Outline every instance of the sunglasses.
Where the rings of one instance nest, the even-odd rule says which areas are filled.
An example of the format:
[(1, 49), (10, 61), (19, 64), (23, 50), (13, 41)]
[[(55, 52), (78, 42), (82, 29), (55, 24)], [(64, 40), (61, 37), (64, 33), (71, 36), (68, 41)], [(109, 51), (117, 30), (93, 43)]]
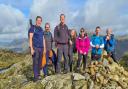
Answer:
[(81, 31), (81, 33), (83, 32), (85, 31)]
[(47, 28), (51, 28), (49, 27), (44, 27)]

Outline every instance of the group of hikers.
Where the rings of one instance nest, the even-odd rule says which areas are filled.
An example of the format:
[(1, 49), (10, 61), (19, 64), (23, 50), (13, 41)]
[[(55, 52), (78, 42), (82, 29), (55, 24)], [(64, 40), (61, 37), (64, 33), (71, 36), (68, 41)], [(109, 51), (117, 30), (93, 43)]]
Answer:
[[(45, 78), (48, 74), (48, 67), (49, 63), (51, 63), (53, 64), (55, 69), (55, 73), (59, 74), (62, 73), (61, 67), (62, 67), (61, 61), (63, 55), (64, 63), (64, 69), (63, 73), (65, 73), (72, 72), (73, 70), (72, 66), (74, 58), (73, 59), (73, 54), (76, 53), (78, 53), (78, 58), (76, 66), (77, 68), (75, 69), (80, 70), (81, 60), (83, 63), (83, 70), (85, 70), (87, 66), (87, 57), (91, 47), (91, 64), (93, 63), (102, 64), (102, 59), (101, 57), (103, 52), (103, 48), (107, 53), (107, 57), (111, 57), (114, 61), (114, 62), (118, 63), (118, 62), (115, 57), (115, 39), (113, 34), (112, 33), (112, 29), (108, 28), (106, 31), (107, 34), (104, 36), (100, 36), (100, 34), (101, 28), (98, 26), (96, 27), (95, 32), (89, 39), (89, 37), (86, 30), (83, 28), (80, 29), (80, 32), (77, 36), (77, 33), (75, 29), (73, 29), (69, 30), (67, 25), (65, 23), (65, 16), (66, 15), (62, 14), (60, 16), (60, 23), (55, 27), (54, 32), (54, 38), (53, 38), (50, 27), (50, 24), (48, 23), (45, 24), (45, 30), (43, 30), (41, 26), (42, 22), (42, 18), (41, 16), (37, 16), (36, 19), (36, 24), (31, 26), (28, 32), (29, 38), (29, 44), (33, 61), (34, 80), (36, 81), (41, 79), (40, 74), (40, 70), (42, 70), (44, 74)], [(46, 58), (46, 63), (43, 67), (43, 69), (41, 66), (43, 54), (45, 54)], [(57, 52), (54, 51), (53, 46), (53, 42), (55, 42), (55, 47), (57, 50)]]

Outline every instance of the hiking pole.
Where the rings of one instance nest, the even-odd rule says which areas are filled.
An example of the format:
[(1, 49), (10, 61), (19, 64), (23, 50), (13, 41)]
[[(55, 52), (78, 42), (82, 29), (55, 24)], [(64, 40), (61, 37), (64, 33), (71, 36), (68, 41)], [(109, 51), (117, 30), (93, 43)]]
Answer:
[(29, 19), (29, 22), (30, 26), (33, 26), (32, 21), (32, 19)]

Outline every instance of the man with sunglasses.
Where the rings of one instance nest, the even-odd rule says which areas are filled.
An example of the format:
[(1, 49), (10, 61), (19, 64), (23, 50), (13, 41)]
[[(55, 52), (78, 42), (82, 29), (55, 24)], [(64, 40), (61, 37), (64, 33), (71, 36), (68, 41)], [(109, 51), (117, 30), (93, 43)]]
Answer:
[(80, 71), (81, 59), (83, 62), (83, 71), (85, 71), (85, 69), (87, 65), (86, 66), (87, 62), (87, 58), (90, 46), (90, 40), (87, 34), (87, 33), (84, 28), (81, 28), (80, 31), (80, 33), (76, 40), (76, 46), (78, 53), (77, 67), (77, 71)]
[(61, 73), (61, 64), (62, 54), (64, 57), (64, 73), (65, 73), (69, 72), (68, 57), (68, 47), (69, 33), (67, 25), (65, 23), (65, 16), (66, 15), (62, 14), (60, 16), (60, 24), (55, 27), (54, 33), (54, 37), (57, 49), (57, 59), (58, 57), (57, 62), (57, 68), (56, 72), (59, 73)]

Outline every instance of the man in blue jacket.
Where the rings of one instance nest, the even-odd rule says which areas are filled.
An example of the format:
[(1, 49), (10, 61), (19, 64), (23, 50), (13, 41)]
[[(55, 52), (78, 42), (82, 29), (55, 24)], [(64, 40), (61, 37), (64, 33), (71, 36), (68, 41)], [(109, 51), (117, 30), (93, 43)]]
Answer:
[(103, 36), (102, 38), (99, 34), (100, 30), (101, 30), (99, 26), (97, 26), (95, 32), (96, 33), (92, 36), (90, 44), (92, 48), (91, 57), (92, 61), (98, 61), (100, 65), (101, 61), (102, 50), (104, 47)]
[(114, 59), (114, 62), (118, 63), (116, 59), (115, 52), (115, 44), (116, 42), (113, 34), (112, 33), (112, 29), (109, 28), (109, 30), (108, 28), (106, 32), (107, 34), (108, 35), (104, 36), (104, 43), (105, 47), (103, 48), (107, 51), (108, 57), (110, 57), (108, 56), (112, 57), (113, 61)]

